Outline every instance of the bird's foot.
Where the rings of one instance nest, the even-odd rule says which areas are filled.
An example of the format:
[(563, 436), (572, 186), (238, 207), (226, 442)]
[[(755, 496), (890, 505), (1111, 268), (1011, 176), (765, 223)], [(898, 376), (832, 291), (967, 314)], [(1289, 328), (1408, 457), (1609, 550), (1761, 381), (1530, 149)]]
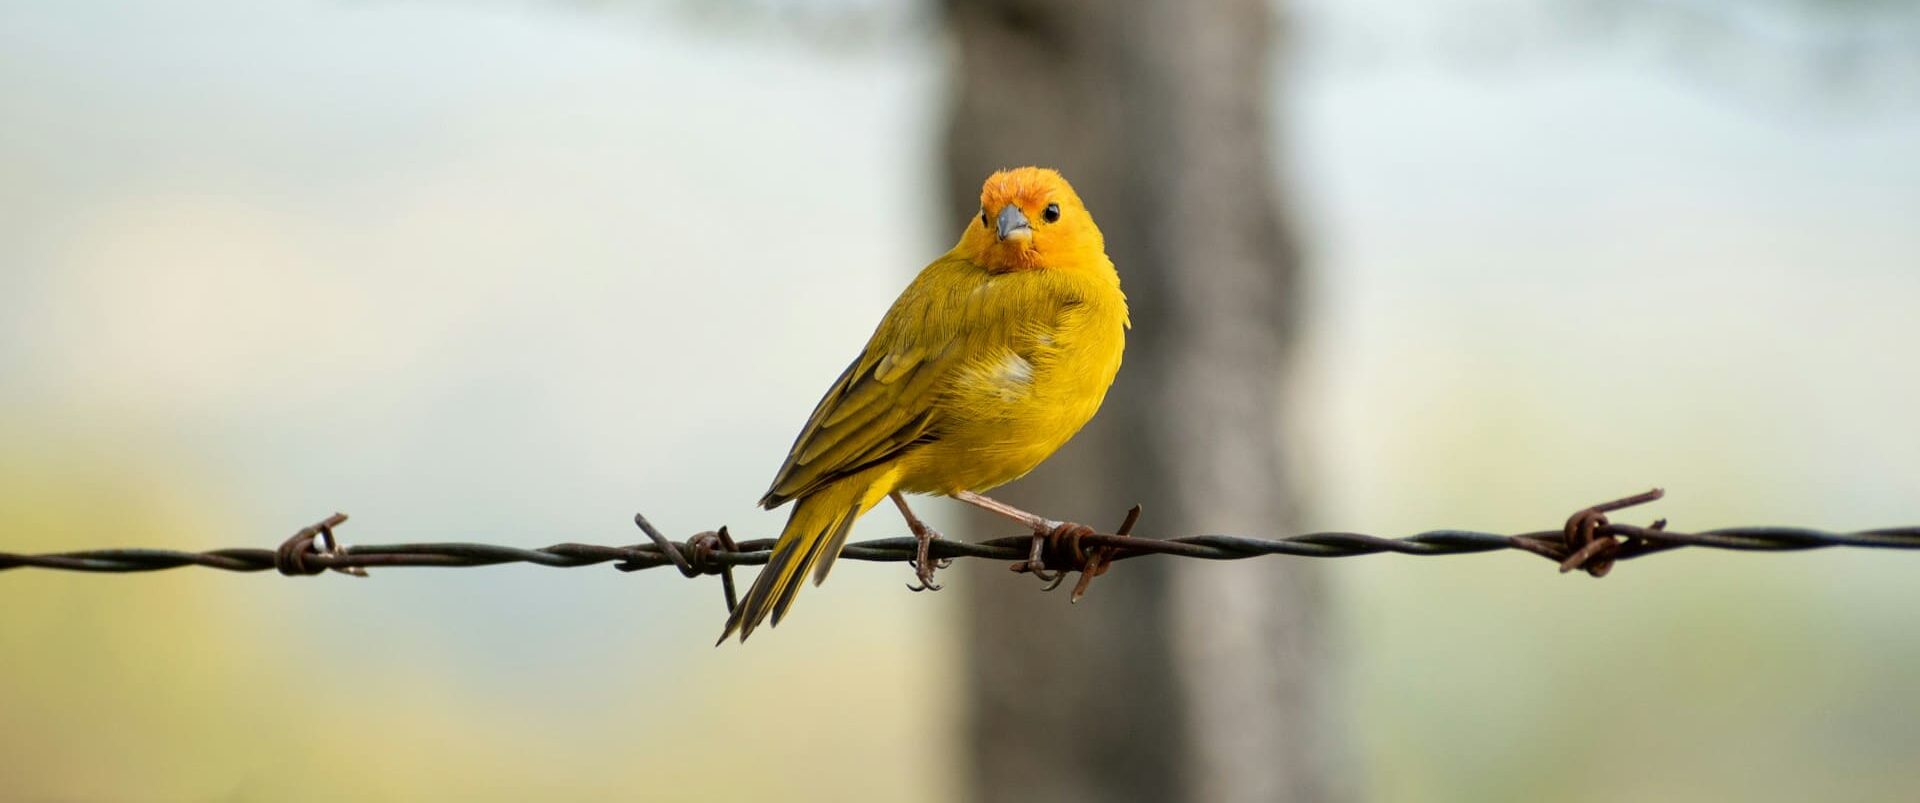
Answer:
[(1047, 527), (1035, 526), (1027, 559), (1013, 564), (1011, 568), (1014, 572), (1029, 573), (1048, 584), (1044, 590), (1050, 591), (1058, 587), (1071, 569), (1049, 569), (1047, 555), (1064, 555), (1063, 549), (1070, 549), (1077, 564), (1085, 564), (1086, 553), (1080, 548), (1079, 539), (1084, 536), (1094, 534), (1095, 530), (1091, 526), (1070, 522), (1046, 522)]
[[(1060, 586), (1069, 572), (1077, 568), (1082, 574), (1071, 595), (1071, 602), (1078, 602), (1094, 578), (1104, 574), (1110, 567), (1116, 550), (1105, 545), (1084, 549), (1080, 540), (1097, 532), (1087, 525), (1070, 522), (1048, 522), (1045, 528), (1036, 523), (1027, 559), (1013, 564), (1010, 568), (1016, 572), (1031, 573), (1046, 583), (1045, 591), (1052, 591)], [(1136, 505), (1129, 512), (1115, 535), (1123, 537), (1129, 536), (1142, 510)], [(1049, 555), (1063, 561), (1071, 560), (1071, 568), (1051, 569), (1048, 564)]]
[(931, 548), (934, 541), (941, 538), (941, 534), (930, 526), (917, 522), (910, 522), (910, 528), (917, 542), (916, 557), (908, 562), (915, 571), (917, 582), (907, 586), (910, 591), (940, 591), (942, 586), (933, 582), (935, 570), (950, 567), (952, 558), (935, 559), (931, 557)]

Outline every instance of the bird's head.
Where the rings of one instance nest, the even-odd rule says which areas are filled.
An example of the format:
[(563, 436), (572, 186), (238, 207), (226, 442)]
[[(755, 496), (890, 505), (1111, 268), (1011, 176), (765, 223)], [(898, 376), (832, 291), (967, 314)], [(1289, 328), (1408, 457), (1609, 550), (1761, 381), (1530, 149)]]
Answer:
[(1106, 263), (1103, 237), (1070, 184), (1054, 169), (1023, 167), (995, 172), (983, 184), (980, 207), (961, 239), (959, 249), (973, 261), (994, 272), (1045, 269), (1069, 269)]

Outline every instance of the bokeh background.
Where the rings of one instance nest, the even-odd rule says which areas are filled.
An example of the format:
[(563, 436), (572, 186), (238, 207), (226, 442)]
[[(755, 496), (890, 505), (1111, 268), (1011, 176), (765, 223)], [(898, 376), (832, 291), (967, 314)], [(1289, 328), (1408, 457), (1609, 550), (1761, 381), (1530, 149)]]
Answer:
[[(0, 550), (266, 545), (339, 508), (347, 541), (632, 542), (635, 509), (671, 531), (773, 532), (784, 516), (752, 507), (811, 405), (909, 276), (953, 239), (940, 164), (954, 53), (938, 7), (884, 3), (727, 3), (0, 1)], [(1907, 2), (1297, 2), (1281, 7), (1287, 44), (1275, 68), (1275, 179), (1299, 238), (1307, 284), (1287, 433), (1307, 526), (1396, 534), (1443, 526), (1517, 530), (1550, 526), (1578, 506), (1660, 484), (1672, 494), (1654, 510), (1682, 529), (1767, 522), (1849, 529), (1920, 522), (1920, 327), (1920, 11)], [(957, 593), (906, 595), (904, 567), (852, 564), (749, 649), (710, 647), (723, 615), (715, 582), (600, 570), (395, 570), (298, 580), (186, 570), (126, 578), (20, 571), (0, 575), (0, 798), (26, 800), (644, 799), (968, 800)], [(1919, 557), (1841, 551), (1785, 556), (1676, 554), (1624, 565), (1598, 583), (1522, 555), (1325, 562), (1337, 726), (1324, 737), (1345, 763), (1343, 794), (1359, 800), (1908, 800), (1920, 785)], [(1038, 607), (1067, 603), (986, 571), (950, 581), (1003, 583)], [(892, 517), (874, 516), (854, 537), (898, 535)], [(945, 525), (958, 511), (934, 501), (924, 513)]]

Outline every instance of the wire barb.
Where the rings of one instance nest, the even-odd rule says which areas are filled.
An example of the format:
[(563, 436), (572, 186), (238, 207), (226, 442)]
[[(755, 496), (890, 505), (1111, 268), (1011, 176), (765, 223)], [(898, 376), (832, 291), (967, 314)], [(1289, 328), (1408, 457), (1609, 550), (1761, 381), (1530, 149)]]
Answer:
[[(1563, 530), (1565, 546), (1573, 552), (1560, 562), (1561, 574), (1582, 568), (1595, 578), (1603, 577), (1610, 572), (1621, 543), (1613, 534), (1601, 532), (1609, 523), (1606, 513), (1658, 500), (1664, 496), (1664, 489), (1654, 488), (1647, 492), (1590, 507), (1577, 512), (1569, 518)], [(1651, 529), (1664, 530), (1666, 520), (1662, 519), (1655, 522)]]
[(1110, 538), (1119, 542), (1112, 544), (1102, 543), (1088, 548), (1082, 541), (1088, 537), (1096, 535), (1092, 528), (1076, 523), (1062, 523), (1047, 531), (1036, 532), (1032, 538), (1026, 558), (1011, 565), (1010, 569), (1017, 573), (1031, 573), (1046, 583), (1042, 590), (1048, 592), (1056, 590), (1070, 572), (1077, 571), (1082, 575), (1070, 594), (1069, 603), (1077, 603), (1085, 594), (1093, 579), (1106, 573), (1116, 555), (1123, 549), (1142, 513), (1142, 507), (1136, 504), (1129, 510), (1120, 526)]
[[(1274, 539), (1211, 534), (1158, 540), (1131, 534), (1140, 517), (1137, 506), (1113, 534), (1083, 528), (1035, 537), (1029, 534), (969, 542), (940, 539), (929, 544), (931, 559), (982, 558), (1015, 562), (1016, 571), (1032, 572), (1057, 589), (1069, 571), (1081, 573), (1070, 599), (1081, 599), (1093, 579), (1105, 574), (1116, 561), (1152, 555), (1211, 560), (1234, 560), (1277, 555), (1329, 558), (1391, 553), (1429, 557), (1519, 550), (1545, 557), (1566, 571), (1581, 570), (1596, 578), (1607, 575), (1618, 562), (1685, 547), (1754, 552), (1782, 552), (1832, 548), (1920, 550), (1920, 525), (1843, 533), (1795, 527), (1753, 526), (1688, 533), (1667, 530), (1665, 519), (1643, 526), (1611, 522), (1607, 514), (1662, 498), (1659, 489), (1581, 509), (1557, 529), (1508, 535), (1464, 530), (1434, 530), (1399, 538), (1344, 532), (1321, 532)], [(736, 541), (724, 527), (677, 543), (637, 514), (634, 521), (651, 543), (623, 546), (563, 543), (537, 549), (460, 542), (343, 546), (334, 532), (348, 517), (336, 513), (296, 533), (276, 549), (232, 548), (196, 552), (149, 549), (107, 549), (35, 554), (0, 552), (0, 570), (33, 568), (100, 573), (137, 573), (192, 566), (238, 572), (276, 571), (286, 576), (308, 576), (333, 571), (364, 576), (366, 567), (473, 567), (520, 563), (567, 569), (607, 563), (628, 572), (672, 565), (686, 577), (719, 574), (729, 611), (737, 604), (732, 567), (768, 563), (774, 543), (772, 539)], [(842, 559), (873, 562), (907, 562), (919, 558), (916, 538), (904, 537), (847, 544)]]
[(330, 569), (345, 574), (361, 577), (368, 576), (364, 567), (353, 565), (331, 565), (327, 562), (308, 563), (307, 557), (311, 555), (326, 559), (336, 558), (346, 553), (332, 531), (349, 518), (345, 513), (336, 513), (315, 524), (302, 529), (282, 543), (275, 554), (274, 567), (283, 576), (303, 576), (318, 575)]
[[(724, 525), (717, 531), (709, 531), (696, 534), (683, 545), (675, 543), (656, 528), (641, 513), (635, 513), (634, 522), (653, 542), (658, 550), (686, 577), (691, 579), (706, 574), (717, 574), (721, 576), (727, 612), (730, 616), (737, 606), (736, 588), (731, 569), (732, 564), (717, 560), (716, 555), (722, 552), (735, 554), (738, 548)], [(635, 560), (629, 560), (616, 565), (617, 569), (627, 572), (650, 568), (656, 564)]]

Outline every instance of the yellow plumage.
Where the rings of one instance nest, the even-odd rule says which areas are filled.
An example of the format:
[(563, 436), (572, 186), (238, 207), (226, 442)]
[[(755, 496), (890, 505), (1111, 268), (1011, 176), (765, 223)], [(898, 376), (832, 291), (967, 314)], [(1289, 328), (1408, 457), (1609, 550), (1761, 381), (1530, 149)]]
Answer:
[(1097, 227), (1068, 183), (1052, 169), (1022, 168), (993, 174), (983, 186), (981, 209), (953, 249), (925, 268), (892, 305), (863, 350), (815, 408), (761, 504), (770, 508), (795, 499), (796, 505), (768, 563), (726, 625), (722, 640), (738, 629), (743, 639), (770, 614), (778, 624), (810, 571), (818, 584), (836, 559), (854, 520), (894, 492), (942, 495), (984, 491), (1025, 475), (1072, 437), (1095, 414), (1120, 365), (1128, 319), (1125, 298)]

